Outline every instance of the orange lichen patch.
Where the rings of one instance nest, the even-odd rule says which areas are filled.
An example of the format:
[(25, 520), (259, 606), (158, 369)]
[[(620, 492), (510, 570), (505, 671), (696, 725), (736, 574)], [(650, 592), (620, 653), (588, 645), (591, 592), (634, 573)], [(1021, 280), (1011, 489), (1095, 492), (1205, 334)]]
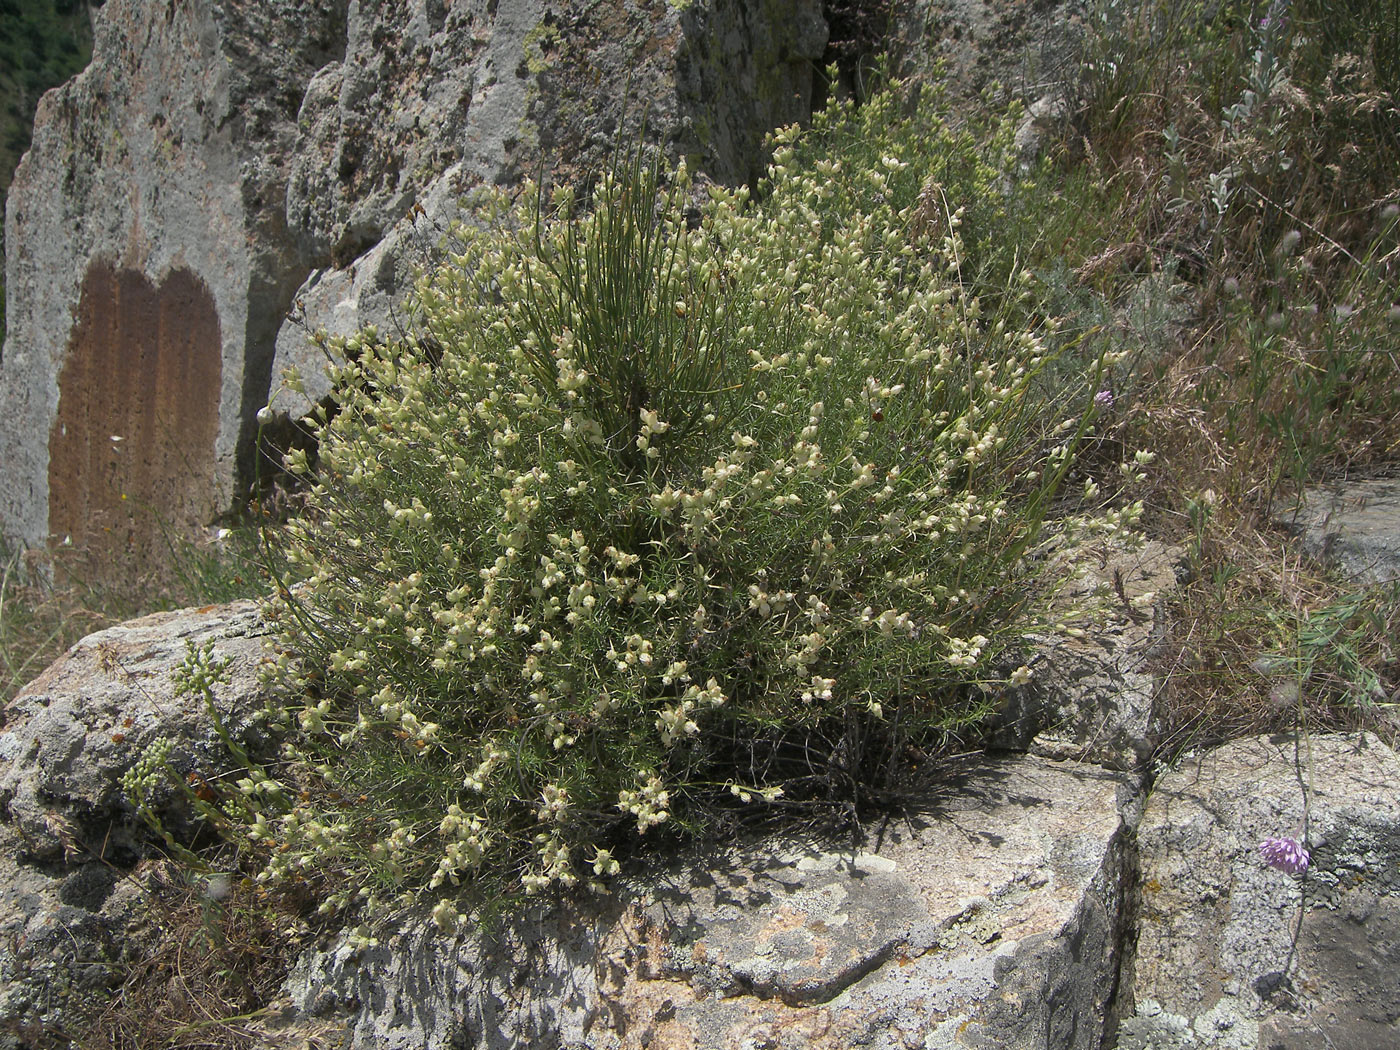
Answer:
[(167, 535), (207, 521), (218, 507), (214, 470), (222, 366), (220, 325), (211, 293), (199, 278), (184, 268), (171, 271), (156, 289), (143, 274), (98, 259), (90, 265), (83, 284), (77, 318), (59, 380), (59, 403), (49, 440), (49, 531), (56, 544), (71, 538), (72, 547), (88, 556), (84, 571), (104, 582), (156, 570), (167, 557)]
[(665, 931), (647, 919), (639, 907), (629, 908), (613, 926), (599, 947), (599, 957), (605, 964), (598, 983), (603, 995), (603, 1007), (595, 1023), (616, 1032), (624, 1047), (652, 1050), (696, 1050), (696, 1035), (677, 1015), (677, 1004), (693, 1005), (697, 998), (687, 979), (678, 974), (666, 975), (663, 961), (667, 947)]
[[(620, 918), (599, 948), (599, 958), (607, 963), (599, 983), (604, 1003), (594, 1023), (614, 1031), (622, 1050), (701, 1050), (750, 1046), (806, 1046), (826, 1048), (852, 1046), (862, 1031), (862, 1018), (843, 1016), (843, 1011), (821, 1004), (798, 1006), (773, 998), (747, 994), (719, 996), (696, 985), (689, 974), (666, 965), (667, 951), (674, 948), (664, 927), (648, 919), (642, 908), (632, 907)], [(702, 964), (708, 961), (702, 945), (697, 945), (691, 961)]]

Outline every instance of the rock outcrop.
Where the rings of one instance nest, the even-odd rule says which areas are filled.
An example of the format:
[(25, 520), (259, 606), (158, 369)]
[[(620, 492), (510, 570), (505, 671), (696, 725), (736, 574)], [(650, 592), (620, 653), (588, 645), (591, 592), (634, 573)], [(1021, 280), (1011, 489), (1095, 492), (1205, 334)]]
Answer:
[(594, 902), (530, 909), (495, 933), (445, 937), (422, 910), (399, 916), (371, 949), (345, 943), (304, 957), (289, 982), (293, 1001), (307, 1015), (345, 1018), (359, 1048), (571, 1046), (576, 1048), (767, 1047), (777, 1050), (871, 1047), (1099, 1048), (1111, 1024), (1121, 939), (1122, 893), (1130, 885), (1126, 778), (1093, 768), (1020, 756), (963, 763), (856, 844), (767, 838), (715, 856), (695, 852), (673, 866), (657, 866)]
[(273, 390), (273, 408), (296, 419), (328, 393), (323, 358), (307, 337), (314, 330), (345, 336), (369, 324), (389, 334), (404, 327), (402, 307), (415, 271), (436, 261), (444, 232), (459, 215), (460, 196), (475, 185), (515, 184), (527, 175), (566, 182), (604, 167), (618, 149), (646, 136), (716, 180), (733, 183), (755, 180), (763, 165), (762, 138), (767, 131), (810, 116), (813, 82), (829, 35), (819, 1), (772, 5), (710, 0), (689, 4), (549, 2), (532, 0), (486, 18), (470, 4), (445, 7), (434, 18), (408, 11), (351, 12), (345, 59), (322, 70), (308, 88), (301, 115), (303, 133), (288, 193), (289, 220), (318, 264), (296, 296), (296, 309), (277, 335), (276, 375), (291, 367), (301, 376), (302, 390)]
[(1083, 35), (1083, 7), (1070, 3), (1029, 4), (991, 0), (891, 0), (883, 33), (895, 70), (903, 76), (921, 76), (940, 64), (943, 81), (957, 97), (973, 97), (997, 85), (1012, 97), (1030, 101), (1054, 97), (1074, 79), (1081, 56)]
[[(1136, 1015), (1124, 1021), (1119, 1050), (1168, 1050), (1338, 1047), (1353, 1050), (1381, 1050), (1400, 1043), (1400, 759), (1372, 735), (1244, 739), (1184, 760), (1159, 780), (1137, 832), (1142, 876), (1134, 986)], [(1301, 874), (1287, 874), (1263, 864), (1258, 847), (1265, 837), (1296, 837), (1311, 851), (1311, 865)]]
[[(264, 631), (253, 603), (154, 615), (90, 635), (42, 674), (8, 706), (0, 737), (0, 1047), (9, 1032), (57, 1038), (102, 1004), (114, 983), (119, 983), (124, 931), (141, 916), (142, 889), (129, 875), (150, 849), (150, 837), (123, 795), (120, 778), (158, 737), (177, 741), (171, 756), (176, 769), (212, 778), (231, 764), (214, 721), (202, 701), (175, 693), (171, 677), (191, 645), (212, 644), (215, 657), (229, 660), (227, 683), (216, 692), (223, 728), (254, 750), (259, 742), (253, 716), (263, 703), (257, 680)], [(180, 794), (169, 788), (152, 802), (163, 821), (174, 831), (187, 833), (191, 816)]]
[(1400, 579), (1400, 480), (1351, 480), (1345, 483), (1311, 489), (1303, 493), (1293, 506), (1275, 508), (1275, 519), (1298, 536), (1305, 552), (1361, 584), (1385, 584)]
[(6, 220), (7, 335), (0, 373), (0, 530), (11, 540), (33, 545), (66, 538), (126, 570), (153, 566), (166, 551), (158, 526), (206, 522), (229, 503), (254, 415), (264, 398), (277, 328), (309, 266), (286, 226), (284, 201), (304, 85), (342, 47), (344, 0), (279, 0), (275, 3), (150, 3), (145, 0), (109, 0), (97, 18), (93, 61), (82, 74), (41, 100), (32, 147), (19, 167), (10, 191)]
[(990, 741), (995, 747), (1027, 751), (1050, 758), (1089, 761), (1109, 768), (1143, 773), (1159, 736), (1157, 700), (1159, 682), (1153, 664), (1162, 636), (1160, 618), (1163, 601), (1175, 588), (1182, 552), (1152, 540), (1142, 545), (1104, 547), (1098, 557), (1082, 556), (1055, 600), (1064, 607), (1098, 602), (1101, 613), (1093, 631), (1081, 638), (1050, 634), (1033, 637), (1032, 682), (1011, 690), (991, 723)]
[(297, 368), (307, 386), (280, 394), (274, 406), (294, 420), (327, 392), (310, 331), (346, 335), (368, 324), (395, 331), (416, 269), (433, 263), (465, 190), (536, 174), (568, 181), (596, 168), (640, 133), (720, 182), (752, 181), (763, 168), (763, 135), (807, 116), (826, 91), (822, 63), (841, 58), (844, 90), (859, 89), (863, 68), (887, 47), (905, 74), (920, 75), (947, 58), (955, 87), (971, 91), (998, 77), (1017, 91), (1039, 92), (1048, 54), (1070, 53), (1076, 24), (1057, 5), (1030, 18), (1023, 4), (910, 0), (892, 6), (734, 0), (454, 0), (265, 0), (108, 0), (99, 13), (92, 64), (40, 105), (32, 148), (16, 174), (6, 217), (7, 338), (0, 366), (0, 535), (28, 546), (71, 540), (118, 576), (159, 566), (169, 530), (207, 522), (248, 488), (256, 475), (256, 419), (287, 365)]
[(165, 552), (164, 529), (206, 523), (252, 481), (257, 412), (269, 399), (276, 353), (293, 364), (305, 353), (306, 329), (352, 330), (365, 323), (394, 324), (413, 267), (430, 259), (462, 191), (482, 183), (511, 183), (546, 166), (562, 179), (596, 166), (646, 125), (650, 139), (723, 180), (748, 180), (761, 168), (763, 134), (809, 115), (812, 84), (828, 38), (820, 0), (757, 5), (737, 0), (699, 0), (687, 5), (639, 0), (478, 0), (371, 3), (358, 0), (111, 0), (100, 10), (92, 65), (39, 106), (33, 146), (16, 174), (6, 218), (8, 329), (0, 376), (0, 534), (30, 546), (68, 539), (124, 573), (156, 566)]
[[(1400, 970), (1400, 758), (1373, 735), (1247, 739), (1183, 759), (1154, 783), (1142, 767), (1107, 768), (1124, 752), (1096, 751), (1095, 739), (1129, 741), (1137, 712), (1067, 695), (1022, 715), (1094, 712), (1050, 727), (1024, 722), (1034, 752), (979, 753), (945, 765), (858, 839), (776, 832), (645, 861), (602, 894), (530, 905), (485, 926), (445, 935), (429, 914), (439, 894), (379, 922), (372, 945), (349, 933), (305, 950), (292, 968), (267, 1045), (294, 1045), (298, 1033), (339, 1033), (340, 1046), (416, 1048), (551, 1045), (585, 1048), (897, 1047), (1068, 1048), (1309, 1047), (1390, 1048), (1400, 1035), (1394, 974)], [(208, 642), (233, 663), (217, 698), (223, 726), (256, 747), (261, 623), (250, 603), (146, 618), (85, 639), (12, 704), (0, 741), (0, 1040), (72, 1032), (109, 996), (148, 905), (150, 840), (121, 796), (117, 782), (153, 738), (175, 736), (178, 769), (213, 774), (230, 764), (210, 715), (170, 686), (188, 645)], [(1312, 852), (1302, 876), (1269, 868), (1258, 847), (1269, 836), (1297, 836)], [(1107, 646), (1089, 692), (1121, 677), (1127, 651)], [(186, 834), (188, 814), (177, 791), (157, 801), (166, 826)], [(1070, 666), (1087, 670), (1092, 649)]]

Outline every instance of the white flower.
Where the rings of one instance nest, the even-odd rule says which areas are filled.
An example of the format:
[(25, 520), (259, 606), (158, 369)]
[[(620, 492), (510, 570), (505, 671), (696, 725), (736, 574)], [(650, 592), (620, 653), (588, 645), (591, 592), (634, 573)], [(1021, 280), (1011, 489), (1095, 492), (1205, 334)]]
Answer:
[(949, 638), (949, 650), (948, 663), (954, 666), (968, 668), (975, 666), (980, 658), (984, 647), (988, 644), (989, 640), (986, 636), (978, 634), (969, 639)]
[(542, 791), (541, 804), (537, 812), (537, 816), (540, 821), (559, 823), (564, 820), (569, 806), (568, 792), (554, 784), (547, 784)]
[(664, 746), (671, 746), (681, 735), (694, 735), (699, 732), (699, 725), (688, 716), (694, 705), (692, 701), (685, 701), (672, 707), (663, 709), (656, 720), (656, 726), (661, 735)]
[(596, 875), (601, 876), (617, 875), (620, 870), (620, 864), (607, 849), (597, 849), (594, 857), (590, 862)]
[(449, 932), (456, 928), (460, 918), (459, 914), (453, 902), (447, 899), (443, 899), (432, 909), (432, 919), (439, 929), (445, 932)]

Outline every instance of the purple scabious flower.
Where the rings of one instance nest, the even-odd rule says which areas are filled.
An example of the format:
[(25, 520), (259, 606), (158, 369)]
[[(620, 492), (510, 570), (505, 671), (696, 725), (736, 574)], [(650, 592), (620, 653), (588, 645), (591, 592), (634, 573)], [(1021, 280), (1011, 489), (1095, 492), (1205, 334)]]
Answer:
[(1297, 840), (1285, 837), (1271, 837), (1266, 839), (1259, 845), (1260, 855), (1266, 864), (1289, 874), (1296, 874), (1306, 871), (1310, 862), (1310, 855), (1307, 849)]

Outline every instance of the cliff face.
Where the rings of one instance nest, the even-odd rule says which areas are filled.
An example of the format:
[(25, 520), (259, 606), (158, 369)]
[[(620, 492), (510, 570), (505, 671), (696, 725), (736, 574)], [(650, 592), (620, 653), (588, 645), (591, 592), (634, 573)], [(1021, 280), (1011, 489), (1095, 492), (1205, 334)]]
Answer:
[(306, 91), (287, 199), (288, 221), (315, 265), (277, 339), (276, 375), (293, 365), (305, 380), (304, 392), (278, 394), (273, 406), (295, 418), (327, 393), (321, 354), (308, 344), (307, 333), (320, 328), (345, 336), (368, 324), (395, 331), (415, 267), (431, 262), (442, 233), (457, 215), (460, 195), (476, 184), (511, 184), (533, 174), (564, 182), (604, 166), (619, 144), (625, 148), (642, 134), (722, 182), (756, 179), (763, 164), (762, 138), (769, 130), (809, 117), (813, 81), (828, 39), (820, 1), (754, 3), (749, 0), (700, 0), (681, 9), (661, 0), (523, 0), (499, 5), (493, 0), (452, 3), (350, 6), (345, 58), (320, 70)]
[(308, 265), (285, 223), (284, 197), (303, 87), (343, 39), (344, 3), (327, 0), (249, 0), (222, 4), (109, 0), (98, 19), (93, 61), (84, 73), (41, 100), (32, 148), (17, 170), (7, 209), (8, 334), (0, 367), (0, 528), (13, 539), (37, 545), (56, 533), (143, 567), (158, 557), (157, 516), (173, 526), (206, 519), (230, 496), (241, 441), (270, 375), (272, 336)]
[(348, 330), (366, 322), (392, 323), (413, 265), (428, 260), (461, 192), (483, 182), (513, 182), (546, 164), (557, 179), (597, 165), (646, 121), (648, 136), (727, 182), (754, 176), (767, 130), (809, 115), (812, 78), (828, 39), (820, 0), (756, 4), (733, 0), (698, 0), (682, 10), (660, 0), (396, 0), (109, 0), (98, 17), (93, 62), (83, 74), (43, 98), (32, 147), (16, 173), (6, 215), (8, 328), (0, 373), (0, 533), (29, 545), (71, 540), (126, 572), (159, 564), (163, 530), (207, 522), (251, 480), (255, 415), (270, 395), (276, 351), (291, 364), (303, 353), (306, 327)]

